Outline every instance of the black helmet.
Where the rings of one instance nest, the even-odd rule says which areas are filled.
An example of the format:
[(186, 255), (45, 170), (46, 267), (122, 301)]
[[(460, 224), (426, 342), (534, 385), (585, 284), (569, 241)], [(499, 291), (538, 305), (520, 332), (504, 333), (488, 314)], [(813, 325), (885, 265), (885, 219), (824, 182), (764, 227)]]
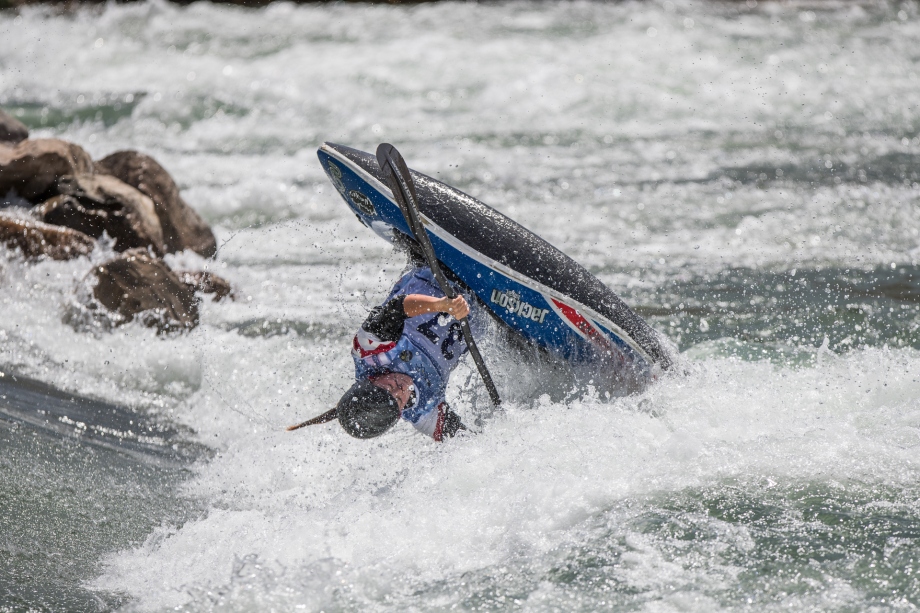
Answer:
[(337, 416), (340, 423), (346, 432), (353, 437), (364, 439), (371, 438), (381, 435), (398, 421), (401, 413), (396, 399), (387, 391), (366, 380), (356, 382), (343, 396), (337, 406)]

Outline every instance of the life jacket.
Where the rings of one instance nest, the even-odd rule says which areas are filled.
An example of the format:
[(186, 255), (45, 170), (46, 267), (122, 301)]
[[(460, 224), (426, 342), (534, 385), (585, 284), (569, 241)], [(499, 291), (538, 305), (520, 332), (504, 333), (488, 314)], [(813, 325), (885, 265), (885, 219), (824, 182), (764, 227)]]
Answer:
[[(362, 327), (354, 337), (352, 354), (356, 370), (356, 379), (361, 380), (389, 372), (405, 374), (412, 378), (416, 391), (416, 402), (402, 411), (402, 417), (422, 432), (440, 440), (440, 429), (446, 414), (445, 392), (450, 374), (468, 349), (458, 321), (447, 313), (429, 313), (405, 319), (400, 340), (393, 342), (382, 341)], [(415, 294), (437, 297), (444, 297), (429, 267), (411, 269), (398, 281), (382, 304), (386, 304), (394, 297)], [(464, 294), (471, 311), (471, 322), (476, 302), (470, 296)]]

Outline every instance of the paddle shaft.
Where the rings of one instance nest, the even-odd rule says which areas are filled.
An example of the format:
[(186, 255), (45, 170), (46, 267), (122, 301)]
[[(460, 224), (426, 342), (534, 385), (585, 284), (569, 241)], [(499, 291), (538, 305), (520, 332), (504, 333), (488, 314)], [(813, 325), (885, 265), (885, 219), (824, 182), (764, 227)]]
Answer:
[[(391, 145), (384, 143), (377, 148), (378, 162), (390, 181), (393, 193), (401, 207), (409, 227), (420, 246), (423, 254), (440, 288), (449, 299), (455, 298), (457, 293), (449, 282), (441, 269), (429, 237), (420, 217), (413, 183), (401, 154)], [(500, 396), (475, 342), (466, 317), (459, 320), (464, 339), (488, 391), (491, 400), (494, 405), (499, 405), (501, 401)], [(403, 173), (401, 166), (408, 172)]]

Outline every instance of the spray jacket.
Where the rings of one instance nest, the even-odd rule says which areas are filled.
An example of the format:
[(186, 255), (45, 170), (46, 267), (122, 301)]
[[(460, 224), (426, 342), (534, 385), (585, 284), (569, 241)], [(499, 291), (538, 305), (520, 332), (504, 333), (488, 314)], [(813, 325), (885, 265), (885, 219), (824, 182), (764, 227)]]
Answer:
[[(410, 269), (396, 284), (382, 305), (374, 308), (354, 337), (352, 354), (356, 369), (356, 379), (361, 380), (389, 372), (406, 374), (412, 378), (416, 392), (416, 401), (402, 410), (402, 418), (410, 422), (419, 431), (441, 441), (446, 436), (453, 436), (460, 424), (459, 417), (450, 410), (445, 400), (446, 387), (450, 373), (468, 350), (459, 322), (447, 313), (429, 313), (409, 318), (405, 313), (403, 303), (407, 295), (418, 294), (440, 298), (445, 297), (428, 266)], [(471, 324), (478, 319), (476, 302), (469, 295), (463, 294), (469, 305)]]

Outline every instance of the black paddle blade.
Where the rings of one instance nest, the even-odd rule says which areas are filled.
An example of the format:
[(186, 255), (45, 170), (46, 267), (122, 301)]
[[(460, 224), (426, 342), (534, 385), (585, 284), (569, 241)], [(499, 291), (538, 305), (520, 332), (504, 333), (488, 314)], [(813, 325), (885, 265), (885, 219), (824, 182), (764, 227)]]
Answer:
[(392, 145), (388, 143), (381, 143), (376, 150), (376, 155), (378, 163), (386, 178), (388, 184), (404, 214), (408, 219), (406, 198), (397, 175), (401, 175), (410, 193), (411, 198), (416, 202), (419, 200), (407, 165), (398, 150)]
[(321, 424), (337, 419), (337, 408), (334, 408), (316, 417), (298, 424), (287, 427), (286, 430), (289, 431), (297, 430), (306, 426)]
[(416, 240), (439, 286), (448, 298), (454, 298), (456, 293), (443, 274), (429, 237), (421, 221), (416, 190), (409, 170), (402, 156), (395, 147), (387, 143), (383, 143), (377, 147), (378, 164), (385, 176), (395, 197), (411, 233)]

